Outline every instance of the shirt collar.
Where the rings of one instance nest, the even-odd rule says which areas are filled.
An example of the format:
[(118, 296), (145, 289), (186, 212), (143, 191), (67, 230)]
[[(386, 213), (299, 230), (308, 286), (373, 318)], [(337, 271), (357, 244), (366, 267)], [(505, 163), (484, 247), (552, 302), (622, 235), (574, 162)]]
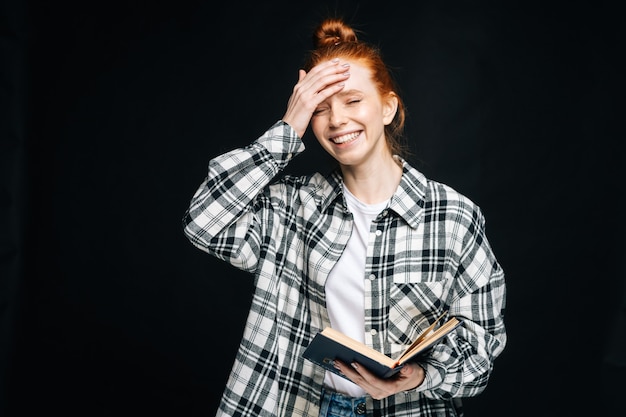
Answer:
[[(419, 223), (424, 209), (428, 186), (426, 177), (402, 158), (396, 157), (401, 162), (403, 169), (403, 173), (398, 187), (390, 202), (389, 209), (405, 220), (408, 225), (412, 228), (416, 228)], [(347, 210), (343, 196), (341, 171), (337, 168), (329, 173), (325, 178), (325, 181), (320, 182), (318, 188), (318, 204), (320, 211), (324, 212), (334, 203), (341, 204), (346, 212)]]
[(389, 208), (403, 218), (411, 228), (415, 229), (418, 225), (423, 214), (425, 204), (427, 196), (428, 185), (427, 184), (428, 180), (424, 175), (401, 158), (397, 157), (402, 164), (403, 172), (400, 183), (395, 193), (392, 198)]

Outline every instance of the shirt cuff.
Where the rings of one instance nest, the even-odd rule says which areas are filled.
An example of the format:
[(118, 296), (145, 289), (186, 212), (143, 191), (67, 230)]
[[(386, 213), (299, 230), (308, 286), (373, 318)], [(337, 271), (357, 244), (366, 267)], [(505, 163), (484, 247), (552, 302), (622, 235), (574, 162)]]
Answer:
[(420, 392), (433, 389), (443, 383), (443, 374), (438, 368), (431, 364), (422, 362), (417, 364), (424, 369), (425, 377), (421, 384), (412, 391)]
[(305, 150), (304, 143), (292, 127), (283, 121), (279, 120), (262, 135), (256, 142), (258, 144), (266, 148), (273, 158), (280, 169), (283, 169), (292, 158)]

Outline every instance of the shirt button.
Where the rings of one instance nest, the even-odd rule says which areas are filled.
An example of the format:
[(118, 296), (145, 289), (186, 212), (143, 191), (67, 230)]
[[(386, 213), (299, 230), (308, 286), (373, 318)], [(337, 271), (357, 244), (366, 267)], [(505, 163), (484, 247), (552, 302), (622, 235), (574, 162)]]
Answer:
[(374, 336), (377, 334), (377, 330), (375, 329), (371, 329), (370, 332), (371, 335)]
[(387, 216), (388, 212), (388, 210), (384, 210), (382, 213), (383, 218), (385, 216)]
[(375, 234), (377, 235), (375, 236), (379, 236), (383, 233), (382, 232), (381, 230), (376, 230)]
[(370, 274), (368, 277), (368, 279), (372, 281), (376, 279), (376, 276), (374, 274)]
[(354, 410), (357, 415), (362, 415), (366, 413), (366, 404), (362, 402), (356, 405), (355, 410)]

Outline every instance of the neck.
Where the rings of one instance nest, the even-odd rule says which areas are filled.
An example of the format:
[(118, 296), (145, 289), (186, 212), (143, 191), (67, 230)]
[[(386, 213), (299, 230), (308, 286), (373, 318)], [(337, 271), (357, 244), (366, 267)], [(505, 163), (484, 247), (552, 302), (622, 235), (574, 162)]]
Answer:
[(359, 200), (367, 204), (376, 204), (388, 200), (396, 191), (402, 175), (402, 168), (398, 162), (390, 156), (387, 158), (382, 158), (371, 162), (364, 166), (355, 167), (349, 166), (342, 166), (343, 181), (350, 192)]

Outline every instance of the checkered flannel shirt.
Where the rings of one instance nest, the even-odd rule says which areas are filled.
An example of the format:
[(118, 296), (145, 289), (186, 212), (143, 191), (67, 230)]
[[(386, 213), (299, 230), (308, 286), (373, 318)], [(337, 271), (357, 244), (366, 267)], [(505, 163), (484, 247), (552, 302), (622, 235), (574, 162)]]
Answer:
[[(290, 126), (280, 121), (248, 146), (233, 150), (210, 160), (208, 175), (197, 190), (183, 219), (184, 232), (194, 246), (253, 275), (255, 290), (241, 343), (218, 410), (218, 416), (317, 416), (324, 373), (322, 368), (303, 359), (302, 353), (315, 334), (329, 324), (325, 301), (324, 281), (343, 252), (354, 225), (342, 194), (340, 171), (308, 176), (278, 175), (290, 161), (305, 149), (302, 141)], [(403, 416), (462, 416), (461, 398), (476, 395), (486, 387), (495, 359), (504, 349), (507, 338), (503, 321), (505, 302), (504, 274), (493, 253), (485, 234), (484, 219), (480, 209), (467, 198), (445, 185), (429, 180), (403, 160), (403, 176), (389, 206), (372, 223), (365, 268), (365, 344), (392, 357), (396, 356), (432, 321), (446, 310), (462, 322), (461, 326), (417, 360), (426, 370), (426, 380), (416, 389), (394, 395), (380, 401), (367, 397), (368, 415)]]

